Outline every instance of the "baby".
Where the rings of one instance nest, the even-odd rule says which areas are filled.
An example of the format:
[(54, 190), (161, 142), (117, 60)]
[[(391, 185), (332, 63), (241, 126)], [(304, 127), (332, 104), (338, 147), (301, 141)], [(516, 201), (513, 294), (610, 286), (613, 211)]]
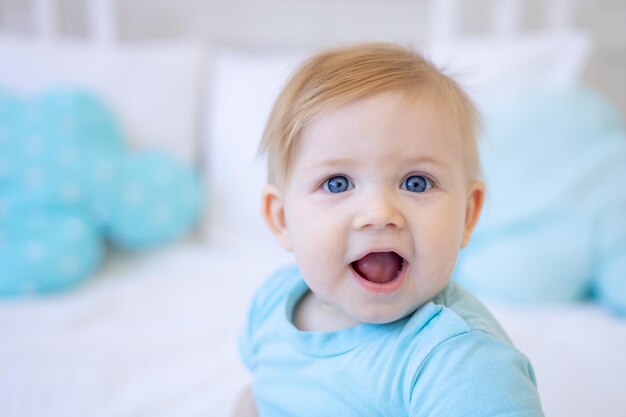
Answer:
[(543, 416), (529, 359), (515, 349), (498, 323), (476, 299), (450, 280), (460, 248), (466, 246), (480, 214), (484, 193), (476, 141), (477, 113), (472, 103), (458, 85), (415, 52), (389, 44), (363, 44), (322, 52), (303, 63), (283, 89), (270, 116), (260, 149), (268, 155), (268, 183), (262, 196), (262, 212), (271, 231), (285, 249), (293, 252), (297, 265), (277, 271), (256, 294), (239, 344), (243, 360), (253, 375), (252, 389), (244, 392), (235, 413), (239, 415), (301, 416)]

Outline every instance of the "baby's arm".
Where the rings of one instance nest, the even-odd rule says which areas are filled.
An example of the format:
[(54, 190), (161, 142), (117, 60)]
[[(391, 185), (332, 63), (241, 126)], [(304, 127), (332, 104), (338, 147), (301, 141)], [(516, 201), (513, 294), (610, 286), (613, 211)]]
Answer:
[(233, 412), (232, 417), (255, 417), (258, 415), (251, 388), (249, 384), (241, 393), (238, 398)]

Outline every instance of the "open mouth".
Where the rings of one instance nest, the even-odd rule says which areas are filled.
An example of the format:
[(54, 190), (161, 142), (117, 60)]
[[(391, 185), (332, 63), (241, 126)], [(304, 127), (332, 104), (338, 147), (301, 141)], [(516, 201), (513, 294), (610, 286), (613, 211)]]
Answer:
[(365, 280), (375, 284), (387, 284), (397, 279), (400, 275), (405, 266), (406, 262), (403, 257), (392, 251), (387, 252), (373, 252), (369, 253), (358, 260), (351, 263), (351, 267), (359, 276)]

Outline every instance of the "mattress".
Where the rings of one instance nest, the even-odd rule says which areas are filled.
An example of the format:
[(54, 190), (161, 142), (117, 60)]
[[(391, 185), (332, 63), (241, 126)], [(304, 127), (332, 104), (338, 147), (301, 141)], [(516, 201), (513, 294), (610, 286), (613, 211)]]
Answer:
[[(245, 317), (248, 302), (255, 289), (274, 268), (290, 260), (288, 256), (274, 256), (275, 252), (244, 245), (220, 248), (186, 243), (137, 256), (114, 255), (95, 277), (73, 291), (44, 297), (0, 301), (0, 415), (21, 417), (40, 416), (227, 416), (240, 389), (250, 381), (238, 357), (236, 339)], [(487, 305), (501, 322), (515, 343), (533, 362), (546, 415), (557, 417), (598, 416), (626, 416), (626, 402), (622, 380), (626, 375), (626, 321), (613, 316), (592, 304), (577, 304), (521, 307), (487, 301)]]

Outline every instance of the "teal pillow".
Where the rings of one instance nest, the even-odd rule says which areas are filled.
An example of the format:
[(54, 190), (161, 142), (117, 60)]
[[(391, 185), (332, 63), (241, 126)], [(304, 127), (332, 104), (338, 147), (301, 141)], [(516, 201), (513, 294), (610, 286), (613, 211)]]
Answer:
[(484, 114), (486, 140), (482, 155), (487, 190), (485, 207), (469, 246), (462, 251), (455, 274), (457, 280), (480, 296), (525, 303), (573, 301), (591, 297), (615, 311), (626, 312), (626, 148), (626, 136), (618, 112), (602, 96), (587, 88), (529, 91), (487, 109)]
[(102, 240), (89, 218), (82, 213), (69, 211), (65, 208), (60, 210), (53, 207), (27, 208), (17, 204), (5, 204), (12, 207), (9, 214), (7, 209), (0, 218), (0, 296), (14, 296), (29, 293), (44, 293), (63, 289), (73, 286), (89, 277), (100, 264), (103, 251)]
[(37, 98), (20, 99), (5, 93), (0, 93), (0, 136), (4, 135), (0, 145), (0, 184), (23, 194), (32, 205), (52, 203), (72, 209), (86, 210), (102, 223), (108, 220), (107, 204), (114, 192), (115, 178), (122, 153), (122, 135), (116, 120), (106, 106), (94, 95), (79, 91), (58, 89), (49, 91)]
[(170, 241), (179, 237), (189, 229), (197, 218), (201, 208), (201, 184), (197, 173), (191, 168), (162, 152), (152, 151), (125, 155), (121, 165), (120, 182), (118, 186), (108, 231), (108, 236), (115, 245), (128, 249), (138, 249), (156, 246)]
[(197, 172), (163, 153), (151, 152), (131, 154), (124, 147), (122, 132), (115, 117), (103, 102), (88, 92), (66, 88), (50, 90), (38, 97), (23, 98), (0, 89), (0, 295), (17, 295), (29, 292), (46, 292), (68, 287), (81, 281), (96, 269), (102, 257), (104, 239), (108, 238), (115, 245), (128, 249), (139, 249), (167, 243), (188, 231), (199, 214), (201, 206), (201, 187)]
[(38, 97), (20, 97), (5, 91), (0, 91), (0, 295), (18, 295), (30, 292), (47, 292), (69, 287), (87, 278), (100, 264), (103, 250), (101, 228), (108, 219), (106, 209), (115, 192), (115, 179), (122, 153), (122, 137), (117, 121), (105, 105), (94, 95), (79, 90), (55, 89), (46, 92)]

